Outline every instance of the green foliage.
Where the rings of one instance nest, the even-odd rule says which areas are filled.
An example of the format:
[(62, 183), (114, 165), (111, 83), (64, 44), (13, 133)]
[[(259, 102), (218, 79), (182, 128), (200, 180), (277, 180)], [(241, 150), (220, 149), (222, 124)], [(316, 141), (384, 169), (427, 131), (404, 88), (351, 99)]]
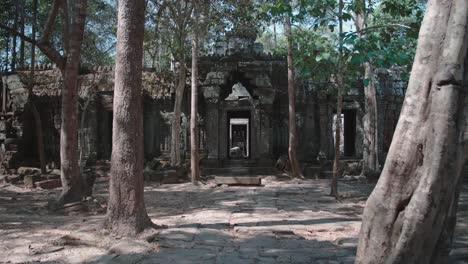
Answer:
[[(360, 38), (358, 32), (352, 31), (345, 32), (343, 36), (343, 60), (346, 64), (346, 77), (350, 80), (356, 80), (362, 77), (362, 63), (367, 62), (373, 63), (374, 67), (383, 68), (389, 68), (395, 66), (411, 66), (416, 47), (418, 32), (422, 19), (425, 7), (424, 1), (418, 0), (384, 0), (376, 2), (372, 1), (364, 2), (372, 5), (365, 10), (368, 21), (368, 29), (364, 33), (367, 38)], [(340, 46), (339, 37), (336, 31), (339, 20), (336, 0), (304, 0), (298, 1), (293, 5), (287, 0), (278, 0), (264, 5), (263, 10), (267, 15), (262, 16), (269, 21), (289, 15), (295, 23), (297, 30), (293, 31), (293, 40), (295, 44), (294, 58), (301, 77), (319, 80), (332, 79), (336, 73), (338, 60), (340, 56), (338, 51)], [(345, 1), (342, 19), (348, 26), (352, 23), (354, 15), (364, 0)], [(279, 47), (278, 51), (285, 51)]]

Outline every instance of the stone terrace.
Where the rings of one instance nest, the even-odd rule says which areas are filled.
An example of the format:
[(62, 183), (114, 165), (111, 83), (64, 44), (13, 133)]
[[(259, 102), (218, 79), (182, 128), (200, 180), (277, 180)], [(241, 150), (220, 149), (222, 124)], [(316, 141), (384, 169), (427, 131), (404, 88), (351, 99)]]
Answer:
[[(363, 207), (373, 185), (354, 181), (340, 182), (339, 188), (344, 198), (340, 203), (327, 195), (329, 191), (329, 180), (283, 181), (272, 176), (264, 178), (264, 186), (252, 187), (238, 187), (216, 186), (210, 181), (205, 185), (195, 187), (188, 183), (175, 185), (146, 185), (145, 190), (147, 211), (157, 225), (167, 225), (166, 229), (146, 232), (143, 236), (148, 241), (131, 239), (110, 239), (100, 227), (104, 215), (85, 215), (67, 216), (51, 215), (39, 206), (56, 193), (34, 191), (12, 192), (11, 186), (0, 187), (0, 261), (9, 261), (13, 263), (37, 261), (49, 263), (236, 263), (353, 263)], [(468, 187), (465, 183), (462, 193), (454, 253), (451, 263), (463, 263), (468, 257), (468, 231), (467, 224)], [(106, 198), (107, 182), (97, 184), (97, 201)], [(75, 239), (73, 243), (56, 243), (66, 237)], [(7, 200), (12, 198), (21, 206), (13, 206)]]

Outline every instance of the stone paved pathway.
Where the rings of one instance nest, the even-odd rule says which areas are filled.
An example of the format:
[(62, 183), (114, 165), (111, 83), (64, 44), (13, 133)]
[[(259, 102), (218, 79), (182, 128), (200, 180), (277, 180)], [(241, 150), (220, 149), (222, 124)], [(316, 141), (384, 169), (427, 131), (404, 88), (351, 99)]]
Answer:
[[(122, 239), (118, 240), (110, 240), (100, 226), (103, 216), (78, 216), (70, 220), (70, 216), (50, 216), (38, 211), (27, 217), (19, 212), (15, 224), (3, 208), (3, 204), (0, 200), (0, 214), (7, 216), (0, 223), (0, 263), (6, 259), (14, 263), (38, 261), (52, 263), (260, 263), (353, 263), (363, 207), (373, 185), (355, 182), (339, 182), (340, 193), (346, 197), (341, 203), (326, 195), (329, 191), (329, 180), (281, 181), (270, 176), (264, 179), (264, 186), (254, 187), (216, 187), (210, 182), (206, 185), (195, 187), (190, 184), (166, 185), (149, 185), (145, 187), (146, 205), (148, 212), (155, 223), (165, 225), (169, 228), (150, 233), (147, 237), (150, 243)], [(462, 195), (454, 250), (456, 254), (452, 256), (452, 263), (468, 263), (468, 210), (468, 185), (465, 184)], [(37, 248), (51, 243), (65, 234), (72, 235), (84, 241), (78, 245), (66, 245), (62, 251), (32, 254), (28, 247)], [(98, 188), (101, 198), (106, 196), (106, 184), (101, 183)]]

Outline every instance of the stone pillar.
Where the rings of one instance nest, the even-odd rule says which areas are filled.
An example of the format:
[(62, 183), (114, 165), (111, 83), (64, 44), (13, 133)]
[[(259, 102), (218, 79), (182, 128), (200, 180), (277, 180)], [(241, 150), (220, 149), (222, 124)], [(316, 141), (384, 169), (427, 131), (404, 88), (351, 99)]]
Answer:
[(227, 113), (225, 109), (220, 107), (218, 132), (219, 134), (217, 143), (218, 145), (219, 155), (219, 159), (227, 159), (228, 155), (227, 151), (228, 145), (227, 147), (228, 140), (229, 134), (228, 136), (227, 123)]
[(330, 109), (327, 101), (320, 101), (319, 104), (319, 108), (320, 136), (320, 151), (323, 151), (328, 158), (331, 158), (333, 155), (333, 144), (332, 125), (330, 121), (330, 120), (334, 119), (330, 116), (331, 109)]
[(316, 105), (313, 97), (310, 97), (306, 102), (304, 109), (306, 110), (299, 114), (303, 115), (303, 121), (304, 123), (301, 129), (303, 141), (298, 143), (300, 144), (298, 146), (302, 153), (298, 153), (303, 160), (314, 160), (317, 156), (319, 151), (318, 136), (315, 120), (316, 109)]
[(364, 112), (360, 107), (358, 110), (357, 108), (356, 119), (356, 132), (355, 149), (356, 153), (355, 154), (357, 158), (362, 158), (363, 156), (363, 144), (364, 140), (363, 127), (363, 122)]
[(158, 138), (159, 134), (157, 133), (158, 129), (157, 130), (159, 112), (157, 109), (155, 100), (150, 99), (144, 101), (144, 124), (143, 122), (144, 128), (144, 148), (145, 158), (150, 158), (157, 157), (159, 150)]
[(225, 135), (227, 135), (226, 126), (226, 111), (221, 110), (219, 97), (220, 93), (220, 86), (224, 81), (224, 73), (209, 73), (205, 84), (202, 88), (203, 95), (207, 104), (205, 121), (206, 137), (206, 145), (205, 147), (208, 152), (208, 160), (217, 160), (227, 158), (227, 151), (225, 145), (227, 142)]
[(86, 139), (87, 149), (86, 157), (91, 160), (97, 160), (98, 144), (98, 103), (96, 95), (90, 102), (88, 108), (86, 115), (87, 115)]
[(218, 130), (220, 126), (219, 121), (219, 107), (217, 103), (207, 103), (207, 115), (205, 120), (206, 122), (206, 146), (208, 153), (208, 159), (219, 159), (219, 132)]
[(263, 159), (270, 159), (272, 155), (272, 143), (270, 117), (271, 114), (272, 116), (271, 105), (268, 106), (264, 106), (260, 111), (260, 122), (259, 135), (257, 147), (258, 147), (260, 157)]
[(262, 142), (261, 133), (261, 125), (260, 110), (256, 108), (251, 111), (251, 118), (250, 122), (251, 122), (250, 126), (251, 132), (251, 143), (250, 141), (251, 148), (250, 146), (251, 159), (259, 159), (261, 156), (261, 152), (262, 145), (261, 140)]

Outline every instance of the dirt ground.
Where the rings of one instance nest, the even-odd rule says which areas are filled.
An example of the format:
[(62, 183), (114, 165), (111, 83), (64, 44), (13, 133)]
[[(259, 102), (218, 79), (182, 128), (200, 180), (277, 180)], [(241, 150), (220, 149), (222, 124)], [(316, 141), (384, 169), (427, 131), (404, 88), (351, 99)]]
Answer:
[[(52, 212), (47, 208), (48, 201), (56, 198), (60, 190), (42, 190), (7, 184), (0, 184), (0, 263), (237, 263), (353, 263), (363, 208), (374, 184), (352, 181), (339, 182), (339, 189), (344, 198), (340, 203), (329, 197), (329, 180), (285, 180), (272, 176), (264, 176), (262, 186), (252, 187), (240, 187), (216, 186), (212, 180), (196, 188), (189, 183), (161, 185), (149, 182), (145, 187), (146, 207), (151, 218), (157, 225), (166, 225), (166, 229), (145, 231), (138, 239), (110, 237), (102, 227), (107, 197), (108, 182), (103, 178), (98, 178), (93, 197), (89, 198), (87, 204), (90, 209), (86, 212)], [(468, 263), (468, 183), (464, 183), (460, 203), (457, 227), (451, 263)]]

